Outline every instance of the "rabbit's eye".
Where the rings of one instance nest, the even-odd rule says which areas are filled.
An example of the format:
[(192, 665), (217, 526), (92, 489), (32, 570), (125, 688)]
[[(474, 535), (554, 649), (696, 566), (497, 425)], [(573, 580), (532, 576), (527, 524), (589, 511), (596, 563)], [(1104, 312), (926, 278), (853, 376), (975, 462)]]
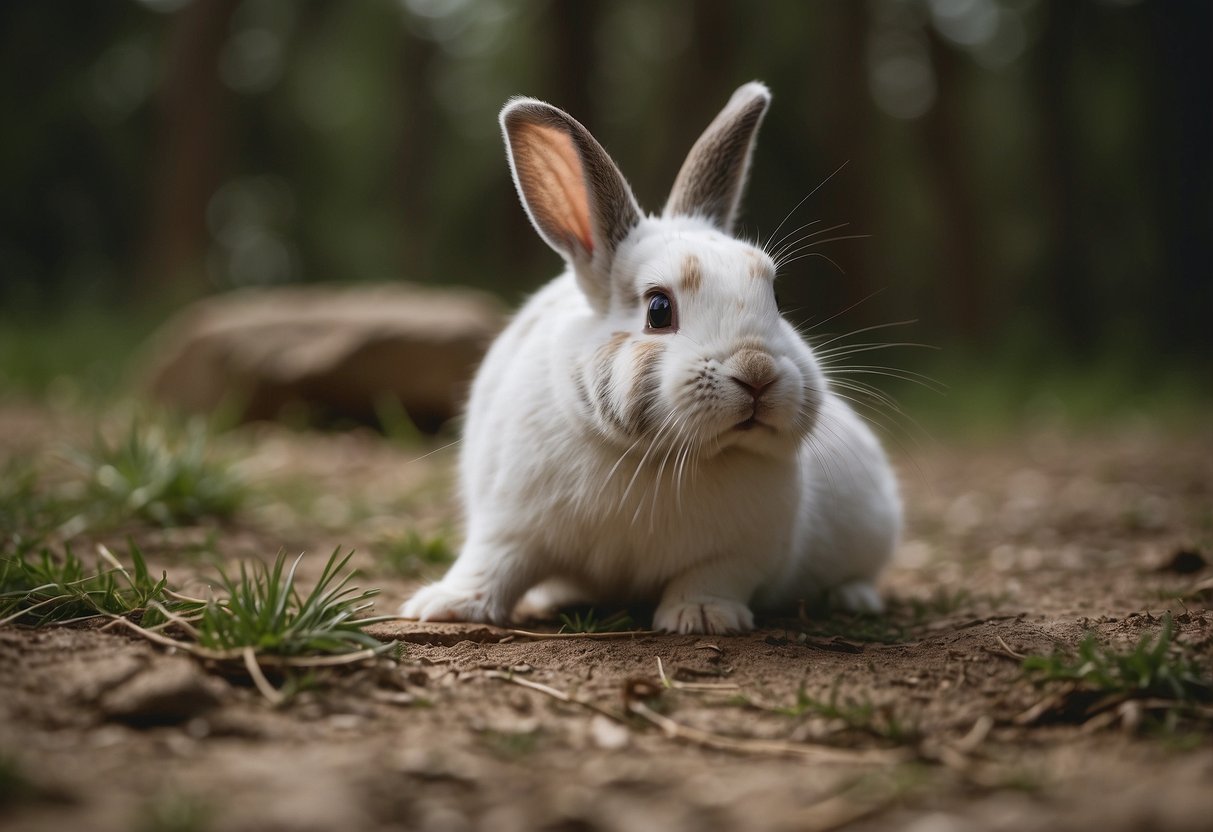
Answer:
[(673, 302), (665, 293), (655, 292), (648, 296), (647, 326), (648, 330), (665, 330), (671, 328), (673, 324), (674, 310)]

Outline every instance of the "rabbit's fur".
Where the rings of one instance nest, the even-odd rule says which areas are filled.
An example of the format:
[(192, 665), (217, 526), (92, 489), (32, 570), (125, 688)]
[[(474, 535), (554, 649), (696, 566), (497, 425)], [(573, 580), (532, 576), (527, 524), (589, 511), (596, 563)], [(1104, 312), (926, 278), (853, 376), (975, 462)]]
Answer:
[[(533, 99), (512, 99), (500, 114), (512, 170), (523, 204), (540, 235), (567, 260), (569, 268), (531, 298), (489, 350), (471, 390), (460, 462), (467, 542), (443, 580), (420, 589), (401, 609), (403, 617), (507, 623), (525, 593), (529, 610), (563, 602), (656, 601), (654, 628), (676, 632), (727, 632), (752, 628), (752, 608), (788, 609), (799, 599), (827, 597), (849, 610), (876, 611), (882, 606), (873, 583), (899, 538), (901, 510), (895, 476), (871, 430), (830, 388), (809, 346), (779, 313), (773, 290), (775, 264), (765, 251), (731, 236), (756, 132), (771, 98), (765, 86), (755, 82), (741, 87), (691, 150), (661, 217), (644, 216), (615, 165), (586, 129), (562, 111)], [(673, 306), (671, 326), (655, 327), (669, 318), (658, 294)]]

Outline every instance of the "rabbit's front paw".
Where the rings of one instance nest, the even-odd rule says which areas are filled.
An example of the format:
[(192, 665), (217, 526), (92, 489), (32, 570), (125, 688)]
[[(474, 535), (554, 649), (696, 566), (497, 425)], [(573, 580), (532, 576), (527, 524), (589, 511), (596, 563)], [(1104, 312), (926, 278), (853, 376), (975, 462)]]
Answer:
[(422, 588), (400, 607), (399, 615), (405, 618), (427, 621), (447, 621), (490, 622), (494, 619), (489, 610), (488, 593), (482, 590), (453, 587), (443, 582), (439, 582)]
[(693, 633), (716, 634), (743, 632), (753, 629), (753, 615), (748, 606), (738, 601), (724, 598), (705, 598), (671, 601), (665, 601), (659, 605), (654, 616), (654, 629), (674, 633)]

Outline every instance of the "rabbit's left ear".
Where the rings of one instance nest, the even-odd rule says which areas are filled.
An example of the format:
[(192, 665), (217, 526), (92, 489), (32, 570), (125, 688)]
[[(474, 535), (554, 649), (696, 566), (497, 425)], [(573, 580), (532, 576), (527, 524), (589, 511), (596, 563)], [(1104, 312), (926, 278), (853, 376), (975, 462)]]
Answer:
[(751, 82), (739, 88), (694, 145), (679, 172), (663, 212), (663, 216), (695, 216), (705, 219), (725, 233), (731, 233), (747, 174), (755, 137), (771, 99), (769, 89), (761, 82)]

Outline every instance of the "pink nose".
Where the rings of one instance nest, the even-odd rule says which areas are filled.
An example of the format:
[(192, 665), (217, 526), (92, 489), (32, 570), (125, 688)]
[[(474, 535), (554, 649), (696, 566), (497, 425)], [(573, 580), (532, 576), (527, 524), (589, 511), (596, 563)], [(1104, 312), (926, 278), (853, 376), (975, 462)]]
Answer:
[(736, 376), (730, 376), (731, 380), (748, 392), (756, 402), (768, 388), (769, 389), (774, 383), (775, 379), (771, 379), (756, 385), (742, 379)]

